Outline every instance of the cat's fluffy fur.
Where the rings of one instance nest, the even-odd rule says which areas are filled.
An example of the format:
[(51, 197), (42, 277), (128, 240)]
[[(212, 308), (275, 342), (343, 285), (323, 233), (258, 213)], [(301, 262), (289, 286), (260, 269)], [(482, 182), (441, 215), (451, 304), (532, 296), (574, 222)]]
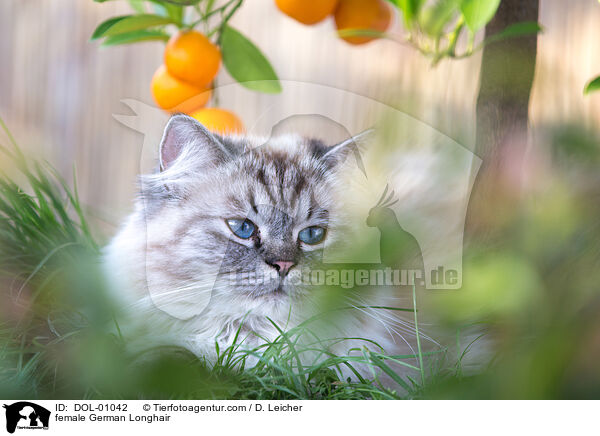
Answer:
[[(274, 339), (279, 333), (270, 320), (284, 329), (294, 326), (319, 312), (321, 301), (318, 289), (293, 283), (303, 267), (318, 265), (322, 261), (323, 243), (312, 246), (300, 243), (297, 236), (299, 230), (315, 225), (328, 228), (324, 245), (344, 248), (346, 220), (337, 193), (342, 186), (340, 174), (356, 150), (357, 142), (351, 139), (335, 146), (327, 147), (321, 142), (291, 135), (274, 138), (217, 137), (188, 116), (178, 115), (171, 119), (165, 131), (160, 150), (160, 171), (141, 177), (141, 191), (133, 213), (106, 250), (105, 267), (119, 297), (123, 300), (132, 325), (143, 330), (142, 341), (147, 346), (163, 343), (182, 345), (211, 361), (215, 356), (215, 341), (223, 348), (230, 344), (240, 325), (246, 346), (257, 346), (263, 338)], [(398, 305), (397, 297), (389, 290), (379, 289), (374, 293), (345, 291), (344, 304), (353, 309), (319, 324), (318, 333), (323, 339), (341, 337), (362, 337), (377, 341), (391, 354), (411, 353), (412, 326), (389, 311), (364, 308), (370, 305)], [(261, 229), (258, 237), (244, 240), (234, 235), (225, 220), (233, 217), (248, 218)], [(271, 264), (278, 259), (293, 259), (296, 265), (285, 279), (280, 280)], [(272, 277), (259, 284), (237, 282), (237, 274), (244, 272)], [(367, 342), (346, 341), (335, 344), (333, 352), (344, 353)]]

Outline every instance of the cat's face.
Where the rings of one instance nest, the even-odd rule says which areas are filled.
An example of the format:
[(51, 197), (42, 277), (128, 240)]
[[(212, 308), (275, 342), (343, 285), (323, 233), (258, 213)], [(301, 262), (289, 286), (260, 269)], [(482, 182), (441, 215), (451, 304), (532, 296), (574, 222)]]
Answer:
[[(196, 241), (210, 251), (224, 251), (219, 265), (213, 264), (219, 272), (216, 289), (221, 289), (234, 295), (242, 294), (255, 298), (276, 298), (294, 296), (306, 288), (301, 283), (301, 270), (312, 267), (321, 260), (324, 245), (335, 241), (337, 231), (334, 215), (336, 211), (327, 179), (317, 171), (311, 159), (301, 159), (298, 154), (291, 152), (277, 152), (267, 145), (244, 153), (229, 164), (215, 171), (214, 177), (220, 192), (215, 192), (212, 215), (200, 220), (195, 224), (204, 228), (206, 240)], [(203, 182), (196, 186), (198, 191), (207, 189)], [(288, 137), (281, 145), (290, 146)]]
[(186, 294), (211, 292), (211, 298), (232, 301), (273, 301), (300, 297), (310, 291), (310, 285), (302, 280), (302, 273), (321, 262), (324, 246), (333, 247), (343, 239), (344, 219), (336, 201), (339, 167), (356, 145), (352, 140), (330, 147), (304, 138), (288, 136), (270, 139), (264, 143), (252, 143), (246, 138), (220, 138), (213, 136), (191, 118), (180, 115), (170, 121), (161, 144), (161, 172), (143, 179), (148, 239), (146, 258), (148, 275), (174, 299)]

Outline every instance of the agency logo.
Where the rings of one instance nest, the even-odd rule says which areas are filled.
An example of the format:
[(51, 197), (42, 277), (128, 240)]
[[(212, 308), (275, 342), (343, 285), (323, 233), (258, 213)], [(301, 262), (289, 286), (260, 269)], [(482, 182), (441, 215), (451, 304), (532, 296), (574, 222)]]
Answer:
[(45, 408), (34, 403), (22, 401), (23, 402), (17, 402), (10, 405), (2, 405), (6, 410), (6, 429), (10, 434), (14, 433), (16, 429), (48, 429), (51, 412)]

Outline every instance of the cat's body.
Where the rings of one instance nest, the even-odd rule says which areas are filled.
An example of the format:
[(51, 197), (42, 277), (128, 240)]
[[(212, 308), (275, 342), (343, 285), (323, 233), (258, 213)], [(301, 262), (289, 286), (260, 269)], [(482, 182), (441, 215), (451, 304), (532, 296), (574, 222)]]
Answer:
[[(323, 287), (306, 285), (300, 281), (303, 269), (322, 267), (323, 248), (345, 250), (349, 242), (345, 237), (346, 219), (338, 195), (343, 186), (340, 175), (347, 159), (357, 147), (353, 139), (329, 148), (319, 142), (295, 136), (264, 139), (215, 137), (189, 117), (178, 115), (169, 122), (161, 146), (160, 171), (141, 179), (141, 193), (134, 212), (106, 250), (105, 266), (118, 297), (122, 299), (132, 330), (142, 331), (138, 346), (176, 343), (211, 361), (216, 357), (215, 341), (221, 350), (230, 345), (238, 331), (246, 346), (251, 348), (280, 335), (278, 327), (284, 330), (297, 326), (323, 311)], [(351, 310), (335, 311), (311, 327), (334, 353), (343, 354), (360, 347), (377, 348), (373, 343), (361, 340), (336, 341), (335, 338), (364, 338), (381, 345), (388, 354), (412, 354), (414, 333), (409, 322), (401, 319), (392, 311), (367, 307), (410, 307), (393, 288), (380, 287), (372, 290), (343, 290), (340, 304)]]

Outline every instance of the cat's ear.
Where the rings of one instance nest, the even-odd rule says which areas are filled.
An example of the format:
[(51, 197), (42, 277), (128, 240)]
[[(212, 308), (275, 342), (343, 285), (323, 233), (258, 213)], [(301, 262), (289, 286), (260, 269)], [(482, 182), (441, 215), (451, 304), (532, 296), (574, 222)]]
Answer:
[(336, 145), (330, 147), (323, 155), (321, 159), (331, 168), (341, 165), (352, 154), (354, 154), (357, 166), (365, 174), (365, 170), (361, 155), (367, 144), (374, 138), (375, 134), (374, 129), (368, 129)]
[(160, 145), (159, 155), (160, 171), (164, 171), (170, 168), (176, 161), (187, 161), (194, 164), (202, 166), (215, 166), (233, 157), (231, 151), (226, 148), (220, 141), (201, 124), (193, 118), (182, 114), (172, 116), (165, 129)]

